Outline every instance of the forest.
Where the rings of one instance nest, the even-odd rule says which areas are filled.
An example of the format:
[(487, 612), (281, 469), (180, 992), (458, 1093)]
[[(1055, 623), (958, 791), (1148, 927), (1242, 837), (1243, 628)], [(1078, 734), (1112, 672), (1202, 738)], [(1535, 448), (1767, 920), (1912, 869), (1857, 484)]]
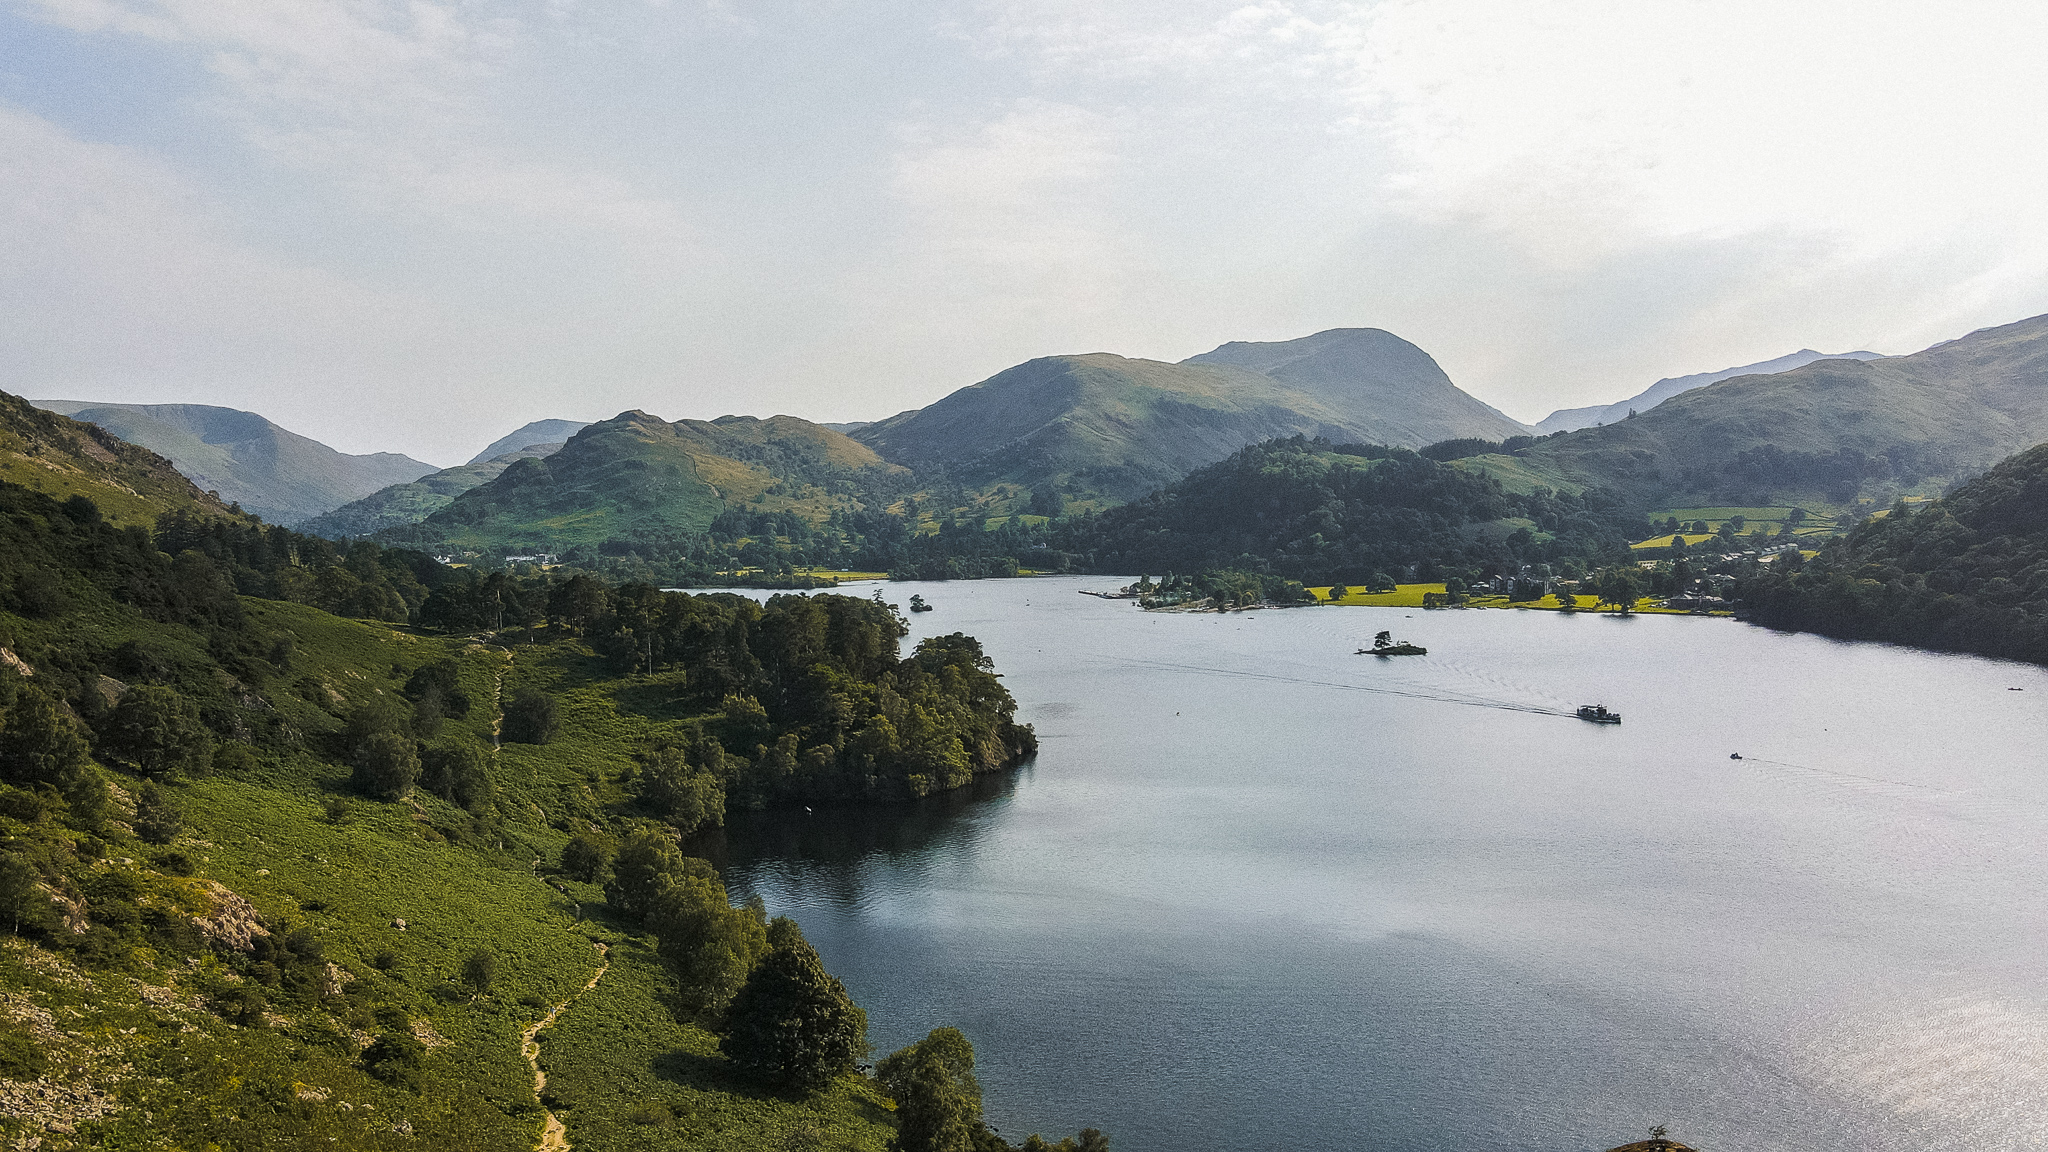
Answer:
[(1810, 559), (1790, 552), (1739, 585), (1737, 593), (1745, 610), (1758, 623), (1848, 638), (1886, 640), (1915, 646), (2048, 663), (2048, 444), (2012, 456), (1943, 498), (1916, 508), (1902, 501), (1843, 536), (1832, 538)]
[(1585, 569), (1627, 558), (1628, 542), (1648, 533), (1642, 510), (1606, 493), (1511, 492), (1490, 476), (1458, 469), (1404, 449), (1326, 443), (1298, 437), (1256, 444), (1132, 504), (1061, 522), (1052, 539), (1056, 547), (1082, 555), (1089, 570), (1111, 572), (1192, 572), (1210, 568), (1264, 571), (1306, 584), (1367, 584), (1379, 577), (1434, 581), (1447, 571), (1513, 571), (1521, 564), (1572, 562)]

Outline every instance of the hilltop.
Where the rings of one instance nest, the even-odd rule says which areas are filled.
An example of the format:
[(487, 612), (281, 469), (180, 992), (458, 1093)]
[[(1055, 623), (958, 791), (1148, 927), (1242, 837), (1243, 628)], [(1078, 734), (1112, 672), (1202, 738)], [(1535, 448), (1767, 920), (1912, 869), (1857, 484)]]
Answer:
[(58, 499), (81, 495), (93, 501), (107, 519), (119, 525), (153, 526), (158, 516), (168, 511), (188, 511), (208, 515), (231, 515), (224, 501), (200, 490), (165, 457), (122, 439), (97, 426), (41, 409), (24, 399), (0, 391), (0, 481), (18, 484)]
[(200, 486), (271, 522), (290, 524), (331, 510), (393, 484), (408, 482), (435, 471), (433, 466), (396, 453), (349, 455), (283, 428), (256, 413), (209, 405), (187, 404), (141, 405), (52, 400), (37, 402), (39, 407), (97, 425), (122, 439), (159, 453)]
[(1412, 449), (1443, 440), (1467, 438), (1503, 439), (1533, 430), (1457, 388), (1433, 357), (1419, 347), (1383, 329), (1331, 329), (1295, 340), (1276, 342), (1231, 342), (1182, 362), (1188, 364), (1227, 365), (1261, 373), (1319, 399), (1345, 415), (1351, 437), (1364, 442)]
[(1868, 361), (1829, 359), (1777, 374), (1737, 377), (1680, 394), (1633, 418), (1544, 439), (1515, 453), (1474, 456), (1458, 466), (1486, 471), (1514, 487), (1599, 487), (1628, 492), (1646, 504), (1755, 506), (1792, 504), (1842, 507), (1864, 500), (1885, 504), (1900, 493), (1931, 492), (2048, 438), (2048, 315), (1976, 332), (1912, 355)]
[(1628, 418), (1631, 413), (1645, 411), (1677, 394), (1739, 376), (1772, 374), (1798, 368), (1817, 361), (1834, 359), (1873, 360), (1886, 358), (1880, 354), (1866, 351), (1826, 354), (1803, 348), (1798, 352), (1756, 363), (1715, 371), (1661, 379), (1637, 395), (1612, 404), (1557, 410), (1535, 425), (1537, 431), (1543, 433), (1569, 431)]
[(1515, 572), (1522, 564), (1555, 563), (1578, 571), (1627, 556), (1627, 542), (1645, 529), (1641, 512), (1599, 492), (1516, 494), (1492, 479), (1399, 448), (1291, 439), (1250, 446), (1139, 501), (1065, 524), (1053, 536), (1060, 548), (1084, 555), (1087, 567), (1102, 572), (1187, 573), (1213, 568), (1249, 568), (1310, 584), (1391, 585), (1393, 576), (1434, 581), (1448, 571)]
[(1386, 332), (1356, 328), (1279, 343), (1233, 343), (1177, 364), (1099, 353), (1038, 358), (948, 395), (933, 404), (857, 429), (852, 436), (892, 462), (953, 481), (982, 512), (1055, 514), (1069, 505), (1100, 508), (1131, 501), (1254, 442), (1297, 435), (1342, 440), (1367, 440), (1412, 447), (1459, 435), (1498, 438), (1528, 430), (1459, 391), (1424, 351)]
[(789, 513), (811, 522), (823, 521), (834, 511), (858, 510), (908, 489), (908, 474), (845, 435), (794, 417), (724, 417), (711, 421), (685, 420), (673, 424), (635, 409), (581, 430), (553, 455), (515, 460), (496, 477), (463, 493), (406, 533), (408, 538), (466, 546), (568, 547), (634, 539), (663, 540), (702, 534), (725, 512)]

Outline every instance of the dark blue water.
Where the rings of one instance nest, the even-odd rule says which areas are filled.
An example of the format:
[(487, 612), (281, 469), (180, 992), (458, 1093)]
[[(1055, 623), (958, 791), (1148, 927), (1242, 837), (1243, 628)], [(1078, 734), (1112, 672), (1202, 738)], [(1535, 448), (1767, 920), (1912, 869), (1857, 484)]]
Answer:
[[(912, 619), (917, 635), (964, 630), (981, 638), (1044, 744), (1034, 764), (965, 794), (910, 807), (753, 819), (727, 835), (728, 879), (795, 917), (868, 1012), (879, 1052), (953, 1023), (975, 1042), (991, 1120), (1009, 1137), (1101, 1126), (1121, 1152), (1206, 1148), (1595, 1150), (1637, 1138), (1654, 1122), (1701, 1149), (2038, 1149), (2048, 1144), (2048, 676), (2034, 668), (1773, 633), (1726, 620), (1335, 608), (1199, 616), (1151, 614), (1074, 593), (1116, 581), (1059, 579), (883, 586), (897, 603), (919, 591), (939, 609)], [(1383, 660), (1352, 654), (1381, 628), (1430, 647), (1429, 657)], [(1623, 711), (1619, 728), (1544, 713), (1591, 701)]]

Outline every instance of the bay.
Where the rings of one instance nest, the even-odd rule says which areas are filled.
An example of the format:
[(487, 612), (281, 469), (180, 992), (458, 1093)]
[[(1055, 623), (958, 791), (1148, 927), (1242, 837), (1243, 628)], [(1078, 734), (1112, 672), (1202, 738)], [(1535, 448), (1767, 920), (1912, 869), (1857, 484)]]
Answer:
[[(980, 638), (1043, 742), (1035, 761), (959, 794), (912, 805), (764, 814), (738, 820), (708, 846), (733, 888), (794, 917), (868, 1013), (878, 1053), (952, 1023), (975, 1043), (991, 1121), (1011, 1140), (1100, 1126), (1120, 1152), (1197, 1148), (1434, 1149), (1456, 1146), (1580, 1150), (1637, 1140), (1655, 1122), (1700, 1149), (2034, 1149), (2048, 1145), (2048, 776), (2042, 751), (2048, 677), (2034, 667), (1776, 633), (1724, 619), (1332, 608), (1180, 616), (1075, 594), (1123, 580), (1047, 578), (878, 586), (893, 603), (921, 593), (938, 610), (911, 616), (912, 638), (961, 630)], [(1429, 648), (1429, 656), (1387, 659), (1354, 654), (1383, 628)], [(1570, 718), (1577, 703), (1604, 703), (1626, 717), (1612, 728)]]

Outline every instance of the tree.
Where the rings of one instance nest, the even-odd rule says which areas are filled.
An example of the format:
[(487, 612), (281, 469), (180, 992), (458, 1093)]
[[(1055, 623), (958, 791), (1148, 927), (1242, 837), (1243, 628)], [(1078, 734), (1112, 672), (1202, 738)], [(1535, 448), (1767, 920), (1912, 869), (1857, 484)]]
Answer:
[(868, 1052), (865, 1013), (850, 1000), (842, 984), (825, 970), (820, 960), (791, 919), (777, 918), (767, 932), (770, 949), (732, 1000), (728, 1016), (729, 1032), (721, 1039), (721, 1049), (736, 1068), (770, 1082), (806, 1091), (819, 1091), (847, 1072)]
[(974, 1051), (965, 1036), (953, 1027), (933, 1029), (927, 1037), (881, 1060), (875, 1073), (897, 1103), (898, 1133), (892, 1146), (898, 1152), (977, 1152), (987, 1131), (982, 1115), (981, 1089), (973, 1073)]
[(683, 855), (669, 837), (656, 832), (641, 831), (630, 835), (619, 850), (615, 861), (613, 878), (606, 886), (607, 901), (614, 907), (634, 918), (643, 918), (666, 879), (686, 874)]
[(495, 980), (496, 962), (494, 953), (489, 948), (478, 946), (465, 960), (461, 975), (462, 983), (471, 990), (473, 999), (488, 994)]
[(1347, 586), (1339, 584), (1333, 586), (1329, 589), (1328, 598), (1331, 603), (1339, 602), (1350, 594), (1350, 590)]
[(420, 760), (414, 742), (396, 732), (384, 731), (372, 734), (363, 741), (354, 758), (353, 784), (358, 790), (368, 795), (389, 800), (401, 800), (417, 779), (420, 772)]
[(9, 922), (11, 930), (18, 935), (24, 926), (40, 931), (49, 928), (54, 921), (50, 897), (44, 889), (37, 869), (19, 854), (0, 855), (0, 916)]
[(602, 883), (610, 877), (610, 848), (602, 840), (588, 834), (580, 834), (571, 839), (562, 851), (561, 862), (563, 872), (572, 878), (588, 883)]
[(71, 824), (84, 829), (97, 828), (108, 814), (107, 789), (98, 769), (88, 759), (90, 747), (84, 726), (57, 701), (36, 687), (1, 682), (10, 691), (0, 698), (0, 781), (16, 784), (46, 784), (56, 789), (69, 809)]
[(641, 800), (686, 837), (705, 824), (716, 826), (723, 823), (726, 799), (724, 781), (715, 770), (690, 766), (682, 749), (661, 748), (648, 757), (641, 769), (639, 791)]
[(144, 784), (137, 796), (136, 811), (132, 824), (137, 835), (146, 842), (158, 845), (168, 845), (183, 829), (183, 815), (178, 805), (153, 781)]
[(102, 744), (103, 750), (135, 767), (143, 775), (160, 780), (178, 772), (196, 775), (211, 769), (213, 738), (200, 719), (196, 706), (173, 688), (145, 685), (128, 689), (110, 715)]
[(530, 688), (522, 688), (515, 693), (511, 702), (506, 706), (502, 727), (502, 736), (506, 741), (539, 745), (549, 743), (558, 732), (557, 706), (551, 696)]
[(683, 1007), (703, 1020), (714, 1021), (725, 1011), (769, 948), (766, 919), (758, 903), (734, 908), (716, 874), (707, 863), (691, 859), (682, 874), (666, 877), (649, 903), (644, 922), (659, 940), (658, 951), (677, 978), (677, 997)]
[(465, 738), (429, 748), (421, 758), (420, 785), (428, 791), (473, 812), (480, 812), (489, 808), (495, 793), (489, 777), (487, 759), (480, 748)]

